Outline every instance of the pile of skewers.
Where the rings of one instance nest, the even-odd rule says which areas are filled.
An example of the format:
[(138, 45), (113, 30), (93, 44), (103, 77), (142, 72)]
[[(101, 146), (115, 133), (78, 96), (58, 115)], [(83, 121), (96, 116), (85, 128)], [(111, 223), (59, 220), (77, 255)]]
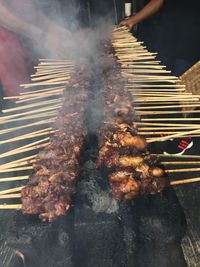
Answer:
[[(197, 137), (200, 133), (199, 124), (192, 123), (200, 120), (195, 118), (191, 124), (184, 123), (190, 118), (180, 117), (158, 117), (174, 114), (183, 114), (182, 110), (173, 110), (174, 108), (189, 107), (199, 107), (199, 96), (185, 93), (184, 85), (180, 84), (177, 77), (169, 76), (169, 72), (155, 60), (155, 54), (147, 51), (145, 47), (130, 34), (127, 29), (122, 27), (113, 30), (112, 49), (109, 41), (104, 52), (99, 59), (101, 63), (102, 81), (101, 95), (103, 96), (102, 118), (101, 127), (97, 133), (99, 142), (99, 156), (97, 166), (108, 170), (109, 181), (116, 199), (132, 199), (141, 194), (154, 194), (163, 190), (169, 183), (166, 177), (165, 173), (187, 172), (200, 170), (200, 168), (191, 168), (163, 170), (157, 157), (168, 157), (163, 155), (150, 155), (147, 151), (147, 144), (187, 136)], [(0, 124), (7, 125), (7, 129), (0, 130), (0, 135), (15, 133), (18, 136), (1, 140), (0, 144), (20, 142), (25, 140), (30, 142), (1, 154), (0, 158), (8, 158), (8, 162), (0, 166), (0, 174), (15, 172), (16, 176), (1, 177), (0, 182), (18, 182), (31, 179), (27, 186), (22, 185), (0, 191), (0, 199), (22, 199), (22, 204), (6, 204), (0, 205), (1, 209), (23, 209), (24, 213), (33, 214), (39, 214), (41, 219), (52, 221), (56, 216), (65, 215), (71, 204), (71, 200), (80, 171), (81, 152), (84, 148), (84, 142), (88, 131), (85, 118), (85, 113), (88, 108), (89, 90), (92, 68), (88, 62), (79, 65), (72, 77), (73, 66), (72, 62), (65, 60), (42, 60), (36, 68), (36, 74), (32, 75), (32, 83), (23, 85), (24, 91), (17, 96), (7, 98), (16, 101), (16, 106), (3, 111)], [(189, 165), (198, 164), (198, 161), (163, 161), (162, 165), (169, 166), (185, 164)], [(194, 178), (181, 181), (173, 181), (169, 184), (178, 184), (199, 181), (200, 178)], [(178, 158), (192, 158), (199, 159), (199, 156), (187, 155)], [(26, 172), (33, 171), (32, 175), (18, 175), (21, 171)], [(23, 124), (13, 127), (13, 122), (19, 122)], [(32, 152), (31, 156), (23, 155), (28, 152)], [(26, 129), (26, 133), (22, 135), (20, 131)], [(32, 142), (32, 138), (40, 139)], [(45, 149), (38, 154), (40, 148)], [(132, 96), (134, 96), (134, 109)], [(12, 157), (18, 157), (15, 161)], [(33, 131), (36, 126), (37, 130)]]
[[(135, 198), (139, 195), (150, 194), (155, 194), (160, 192), (169, 184), (164, 171), (159, 165), (157, 158), (147, 153), (147, 144), (146, 139), (138, 135), (137, 130), (134, 124), (135, 119), (136, 119), (132, 101), (132, 94), (124, 87), (125, 79), (122, 77), (119, 64), (112, 53), (109, 57), (109, 64), (107, 64), (107, 68), (102, 67), (102, 75), (104, 78), (104, 85), (102, 89), (102, 93), (104, 97), (103, 102), (103, 119), (98, 133), (100, 150), (97, 165), (99, 167), (105, 167), (110, 170), (109, 177), (109, 181), (115, 198), (119, 200), (127, 200)], [(104, 56), (108, 59), (106, 53)]]
[(88, 105), (90, 77), (87, 75), (89, 74), (87, 63), (78, 67), (72, 76), (63, 94), (64, 98), (62, 107), (59, 112), (55, 124), (56, 132), (49, 142), (48, 146), (41, 152), (39, 154), (34, 165), (34, 173), (30, 176), (30, 180), (27, 186), (21, 191), (22, 207), (23, 213), (30, 214), (39, 214), (40, 219), (45, 220), (52, 221), (58, 216), (65, 215), (71, 204), (71, 197), (75, 190), (76, 179), (80, 176), (80, 160), (81, 152), (84, 148), (85, 138), (87, 135), (87, 128), (85, 118), (85, 113)]

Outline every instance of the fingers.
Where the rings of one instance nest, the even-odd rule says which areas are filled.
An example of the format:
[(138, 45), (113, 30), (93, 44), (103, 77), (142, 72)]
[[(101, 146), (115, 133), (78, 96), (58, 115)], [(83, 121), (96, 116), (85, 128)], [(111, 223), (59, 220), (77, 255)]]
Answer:
[(127, 19), (126, 20), (122, 20), (119, 24), (119, 27), (126, 26), (130, 31), (132, 29), (132, 25), (130, 21)]

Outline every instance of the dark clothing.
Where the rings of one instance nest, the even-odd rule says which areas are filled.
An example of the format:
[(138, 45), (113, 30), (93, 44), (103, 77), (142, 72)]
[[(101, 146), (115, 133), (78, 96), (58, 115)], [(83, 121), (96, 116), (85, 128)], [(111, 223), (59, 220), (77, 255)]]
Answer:
[[(170, 69), (174, 75), (180, 75), (200, 59), (200, 0), (165, 0), (164, 6), (162, 8), (156, 15), (139, 24), (137, 36), (140, 40), (144, 41), (148, 49), (149, 50), (158, 52), (158, 59)], [(139, 0), (138, 10), (140, 10), (143, 6), (149, 2), (148, 0)]]
[(157, 40), (155, 44), (155, 48), (162, 54), (166, 56), (179, 58), (188, 60), (193, 61), (200, 59), (200, 4), (200, 0), (189, 0), (191, 1), (183, 0), (166, 0), (165, 4), (163, 8), (158, 29)]

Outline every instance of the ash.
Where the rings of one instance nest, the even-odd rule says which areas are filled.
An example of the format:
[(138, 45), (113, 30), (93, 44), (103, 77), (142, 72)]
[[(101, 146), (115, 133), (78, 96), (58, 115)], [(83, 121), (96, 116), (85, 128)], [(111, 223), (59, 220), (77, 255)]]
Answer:
[(89, 160), (85, 163), (84, 168), (83, 177), (84, 177), (78, 184), (78, 193), (80, 200), (85, 208), (91, 208), (94, 212), (98, 213), (100, 212), (104, 212), (109, 214), (117, 212), (119, 208), (119, 205), (115, 199), (113, 198), (111, 190), (108, 185), (106, 188), (105, 186), (107, 183), (107, 179), (102, 177), (101, 173), (96, 169), (96, 165), (94, 161), (90, 160)]

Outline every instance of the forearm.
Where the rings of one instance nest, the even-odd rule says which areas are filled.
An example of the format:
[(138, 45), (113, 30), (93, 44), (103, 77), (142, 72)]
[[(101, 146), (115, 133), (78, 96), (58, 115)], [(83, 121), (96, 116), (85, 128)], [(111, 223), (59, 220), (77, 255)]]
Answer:
[(134, 24), (135, 25), (141, 22), (147, 18), (153, 15), (158, 11), (159, 11), (162, 6), (164, 2), (164, 0), (151, 0), (148, 4), (133, 16), (132, 15), (131, 19)]
[(6, 4), (0, 3), (0, 25), (9, 30), (14, 32), (25, 36), (31, 39), (35, 40), (40, 39), (43, 31), (41, 29), (25, 20), (22, 19), (14, 14)]

